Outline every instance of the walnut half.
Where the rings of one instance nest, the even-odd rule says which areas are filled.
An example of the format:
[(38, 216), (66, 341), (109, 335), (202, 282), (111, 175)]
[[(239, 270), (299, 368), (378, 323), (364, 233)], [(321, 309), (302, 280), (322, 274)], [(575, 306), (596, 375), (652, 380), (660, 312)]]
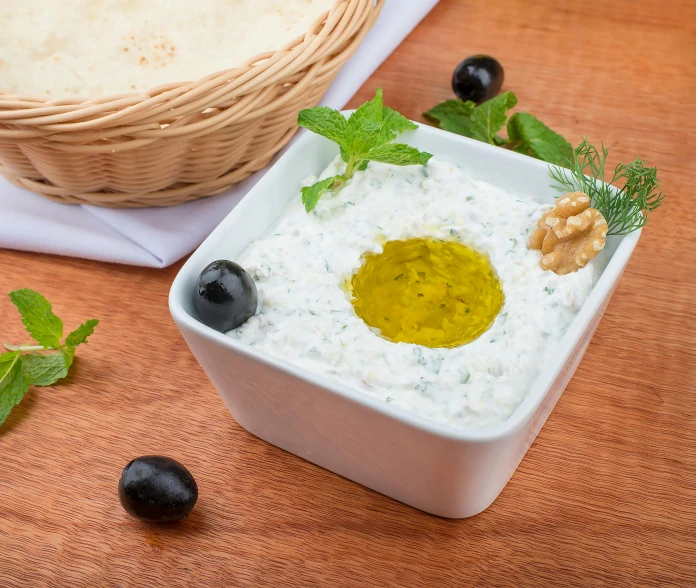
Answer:
[(590, 198), (585, 194), (578, 191), (564, 195), (557, 200), (554, 208), (543, 214), (537, 223), (537, 229), (531, 235), (529, 245), (531, 249), (541, 250), (543, 256), (540, 263), (542, 269), (553, 271), (559, 275), (563, 275), (574, 272), (586, 265), (589, 260), (597, 256), (605, 245), (608, 228), (606, 221), (598, 210), (590, 207)]

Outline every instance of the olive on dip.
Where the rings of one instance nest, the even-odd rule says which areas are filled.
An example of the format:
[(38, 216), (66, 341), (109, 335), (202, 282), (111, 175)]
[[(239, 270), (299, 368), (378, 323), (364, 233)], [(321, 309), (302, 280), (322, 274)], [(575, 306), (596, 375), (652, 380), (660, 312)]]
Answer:
[(197, 279), (193, 299), (193, 306), (200, 321), (206, 325), (221, 332), (226, 332), (238, 327), (255, 314), (258, 302), (257, 290), (254, 281), (245, 269), (233, 262), (226, 260), (217, 260), (206, 266)]

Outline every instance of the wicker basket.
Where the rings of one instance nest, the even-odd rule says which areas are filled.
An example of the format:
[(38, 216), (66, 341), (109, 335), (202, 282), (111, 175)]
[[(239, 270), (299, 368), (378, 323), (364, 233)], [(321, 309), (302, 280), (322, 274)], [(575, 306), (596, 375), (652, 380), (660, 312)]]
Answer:
[(379, 14), (384, 0), (337, 0), (332, 9), (315, 22), (306, 34), (276, 52), (259, 55), (239, 67), (189, 83), (173, 83), (142, 94), (122, 95), (90, 100), (46, 100), (0, 93), (0, 173), (17, 185), (63, 203), (86, 203), (115, 208), (169, 206), (219, 193), (267, 165), (275, 153), (288, 142), (295, 131), (298, 110), (317, 104), (343, 63), (350, 57)]

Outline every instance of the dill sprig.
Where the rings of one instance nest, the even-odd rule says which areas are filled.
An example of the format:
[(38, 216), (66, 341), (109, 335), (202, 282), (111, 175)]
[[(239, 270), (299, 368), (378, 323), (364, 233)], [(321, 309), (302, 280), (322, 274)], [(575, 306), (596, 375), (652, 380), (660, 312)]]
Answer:
[[(585, 138), (575, 150), (567, 169), (557, 166), (549, 166), (549, 175), (557, 183), (553, 187), (564, 193), (575, 191), (583, 192), (589, 196), (592, 204), (604, 217), (608, 225), (608, 234), (625, 235), (641, 228), (648, 222), (648, 213), (653, 211), (661, 205), (665, 195), (658, 190), (660, 182), (657, 178), (657, 168), (645, 166), (644, 162), (639, 158), (628, 164), (618, 163), (609, 182), (605, 181), (605, 167), (608, 150), (603, 144), (599, 150)], [(623, 181), (623, 187), (611, 185)]]

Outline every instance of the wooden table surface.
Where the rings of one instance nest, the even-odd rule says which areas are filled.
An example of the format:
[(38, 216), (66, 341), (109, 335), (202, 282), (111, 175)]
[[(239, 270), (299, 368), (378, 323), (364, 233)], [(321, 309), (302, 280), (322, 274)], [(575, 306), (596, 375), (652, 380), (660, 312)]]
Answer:
[[(509, 484), (489, 510), (468, 520), (445, 520), (411, 509), (254, 438), (233, 421), (175, 328), (167, 308), (167, 292), (180, 264), (161, 271), (10, 251), (0, 251), (0, 293), (27, 286), (45, 294), (70, 327), (91, 316), (103, 320), (89, 345), (81, 349), (70, 378), (56, 387), (31, 390), (0, 431), (0, 586), (387, 586), (537, 586), (696, 585), (696, 230), (691, 209), (696, 168), (696, 1), (672, 0), (557, 2), (553, 0), (500, 0), (496, 2), (444, 0), (369, 80), (350, 104), (355, 107), (383, 86), (387, 103), (411, 118), (450, 95), (449, 79), (458, 60), (480, 51), (497, 56), (507, 71), (504, 89), (516, 91), (520, 105), (576, 143), (582, 134), (612, 146), (612, 163), (640, 156), (659, 167), (668, 201), (650, 221), (578, 371)], [(199, 482), (200, 500), (189, 519), (169, 527), (151, 527), (129, 518), (118, 504), (117, 485), (122, 467), (135, 456), (152, 453), (170, 455), (187, 465)], [(0, 299), (0, 337), (14, 342), (27, 339), (7, 297)]]

